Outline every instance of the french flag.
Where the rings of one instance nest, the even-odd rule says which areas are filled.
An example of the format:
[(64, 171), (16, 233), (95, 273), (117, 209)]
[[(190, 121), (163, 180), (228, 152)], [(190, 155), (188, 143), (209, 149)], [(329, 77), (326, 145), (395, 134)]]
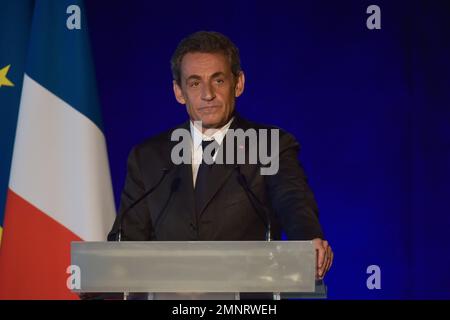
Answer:
[(82, 2), (74, 0), (66, 1), (37, 0), (35, 4), (17, 126), (6, 206), (2, 245), (0, 249), (0, 299), (77, 299), (76, 295), (69, 290), (66, 283), (69, 276), (66, 271), (70, 263), (70, 241), (104, 241), (115, 216), (115, 211), (105, 138), (103, 132), (95, 81), (94, 68), (90, 52), (85, 8)]

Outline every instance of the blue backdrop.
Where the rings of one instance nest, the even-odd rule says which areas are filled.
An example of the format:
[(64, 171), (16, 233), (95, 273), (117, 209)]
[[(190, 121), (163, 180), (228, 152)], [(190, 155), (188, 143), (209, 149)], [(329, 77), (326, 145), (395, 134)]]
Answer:
[[(293, 133), (303, 146), (300, 155), (319, 205), (321, 221), (335, 252), (334, 266), (327, 277), (330, 298), (404, 299), (409, 298), (450, 298), (450, 244), (448, 238), (450, 223), (450, 62), (450, 4), (443, 1), (273, 1), (230, 1), (221, 2), (201, 1), (87, 1), (91, 36), (116, 199), (118, 201), (125, 177), (127, 155), (133, 145), (187, 119), (185, 109), (173, 98), (169, 59), (179, 40), (188, 34), (198, 30), (216, 30), (229, 36), (240, 49), (243, 68), (246, 74), (246, 90), (237, 103), (238, 111), (251, 120), (277, 125)], [(381, 30), (368, 30), (366, 7), (376, 3), (381, 9)], [(381, 290), (368, 290), (366, 268), (373, 264), (381, 267)]]

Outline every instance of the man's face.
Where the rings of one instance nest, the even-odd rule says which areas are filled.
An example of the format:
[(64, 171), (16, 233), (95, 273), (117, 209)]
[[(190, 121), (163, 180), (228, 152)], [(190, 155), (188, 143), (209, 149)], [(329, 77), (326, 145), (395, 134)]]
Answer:
[(188, 53), (183, 57), (181, 65), (181, 87), (174, 80), (173, 84), (175, 96), (178, 102), (186, 105), (189, 116), (192, 121), (202, 121), (202, 125), (204, 129), (213, 128), (219, 128), (227, 123), (232, 116), (235, 106), (235, 98), (242, 94), (244, 87), (244, 75), (242, 71), (236, 79), (232, 73), (230, 63), (226, 56), (220, 53), (201, 53)]

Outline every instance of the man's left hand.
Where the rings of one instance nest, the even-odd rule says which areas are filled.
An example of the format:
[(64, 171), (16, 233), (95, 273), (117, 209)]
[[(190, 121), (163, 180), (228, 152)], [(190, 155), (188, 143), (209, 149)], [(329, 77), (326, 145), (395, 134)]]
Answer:
[(329, 270), (332, 264), (334, 255), (332, 250), (327, 241), (319, 238), (312, 239), (312, 241), (315, 248), (317, 252), (317, 268), (316, 275), (317, 279), (323, 279), (325, 275)]

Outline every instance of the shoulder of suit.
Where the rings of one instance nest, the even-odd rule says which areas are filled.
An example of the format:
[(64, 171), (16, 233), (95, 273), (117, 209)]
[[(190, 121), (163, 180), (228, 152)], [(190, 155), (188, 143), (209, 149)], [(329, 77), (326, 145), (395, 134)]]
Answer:
[[(142, 150), (158, 150), (166, 148), (171, 145), (171, 137), (174, 130), (183, 128), (189, 130), (189, 122), (184, 122), (184, 123), (163, 132), (150, 137), (146, 139), (142, 142), (138, 144), (134, 147), (137, 151)], [(274, 125), (272, 125), (254, 122), (238, 116), (236, 119), (238, 128), (240, 128), (244, 130), (249, 129), (256, 129), (254, 130), (265, 129), (270, 130), (275, 129), (279, 130), (280, 139), (285, 140), (291, 140), (296, 141), (295, 136), (284, 129)]]
[(296, 140), (294, 135), (282, 128), (274, 125), (264, 124), (251, 121), (248, 120), (241, 117), (240, 117), (238, 121), (239, 121), (239, 127), (240, 127), (245, 130), (245, 129), (249, 129), (251, 128), (256, 130), (263, 129), (271, 130), (274, 129), (279, 130), (280, 138), (285, 139), (291, 139)]
[(166, 147), (170, 145), (172, 133), (177, 129), (181, 129), (186, 127), (186, 122), (170, 129), (147, 138), (143, 141), (135, 146), (134, 148), (138, 150), (155, 149), (165, 148)]

